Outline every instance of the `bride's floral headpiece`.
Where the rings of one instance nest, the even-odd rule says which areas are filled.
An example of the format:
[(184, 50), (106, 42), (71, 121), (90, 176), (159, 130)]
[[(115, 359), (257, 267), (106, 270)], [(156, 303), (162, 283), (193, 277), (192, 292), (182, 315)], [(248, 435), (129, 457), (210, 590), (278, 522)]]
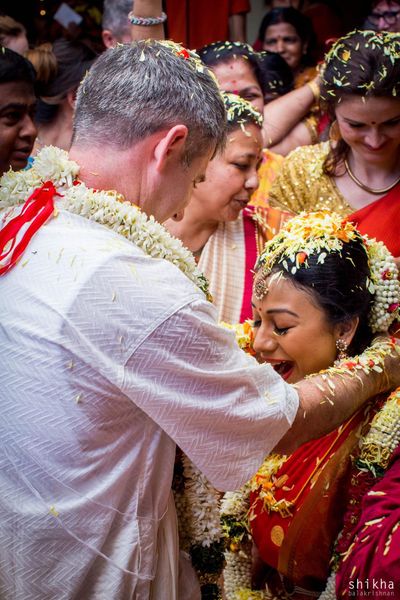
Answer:
[(267, 280), (275, 266), (279, 264), (284, 270), (293, 275), (299, 269), (308, 268), (308, 258), (312, 255), (318, 255), (317, 263), (323, 264), (328, 253), (334, 252), (341, 253), (346, 243), (359, 240), (367, 253), (370, 270), (370, 275), (365, 282), (365, 287), (373, 296), (373, 301), (369, 316), (369, 324), (373, 333), (386, 331), (394, 320), (399, 316), (400, 296), (400, 284), (398, 280), (398, 271), (394, 258), (383, 243), (361, 235), (352, 223), (343, 219), (337, 214), (320, 211), (312, 213), (302, 213), (290, 220), (280, 232), (270, 241), (266, 245), (256, 264), (256, 270), (260, 272), (256, 279), (255, 286), (255, 296), (261, 301), (268, 289)]

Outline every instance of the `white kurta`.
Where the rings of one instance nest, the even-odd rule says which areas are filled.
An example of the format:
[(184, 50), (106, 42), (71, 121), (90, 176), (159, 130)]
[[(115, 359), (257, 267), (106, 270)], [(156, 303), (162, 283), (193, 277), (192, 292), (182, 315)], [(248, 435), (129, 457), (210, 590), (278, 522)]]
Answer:
[(147, 599), (156, 564), (156, 541), (159, 522), (166, 510), (171, 484), (176, 442), (219, 490), (236, 489), (255, 472), (265, 456), (288, 429), (298, 408), (297, 394), (267, 365), (261, 365), (238, 349), (232, 333), (216, 326), (216, 311), (189, 279), (170, 263), (149, 258), (129, 242), (101, 226), (63, 211), (40, 230), (15, 268), (0, 279), (1, 420), (0, 425), (0, 597), (4, 600), (80, 600)]

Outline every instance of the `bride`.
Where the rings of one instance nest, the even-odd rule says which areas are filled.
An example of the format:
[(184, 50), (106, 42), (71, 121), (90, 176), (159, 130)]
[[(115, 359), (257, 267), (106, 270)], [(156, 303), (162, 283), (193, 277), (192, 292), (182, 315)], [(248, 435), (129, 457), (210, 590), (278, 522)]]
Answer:
[[(400, 424), (400, 407), (384, 395), (374, 398), (332, 433), (303, 445), (288, 457), (276, 453), (267, 457), (261, 469), (240, 493), (227, 493), (222, 504), (222, 521), (230, 536), (224, 576), (227, 599), (285, 597), (300, 599), (319, 596), (324, 590), (332, 565), (338, 568), (352, 540), (352, 530), (360, 516), (362, 495), (376, 482), (387, 466), (392, 450), (400, 443), (400, 434), (395, 432), (378, 437), (383, 447), (376, 448), (377, 431), (388, 410), (398, 410), (394, 417)], [(254, 337), (253, 348), (261, 361), (268, 362), (291, 384), (311, 374), (322, 371), (336, 364), (337, 372), (364, 368), (379, 369), (379, 346), (367, 351), (367, 359), (358, 357), (371, 342), (374, 333), (386, 331), (398, 312), (400, 289), (395, 262), (383, 244), (363, 237), (350, 222), (343, 221), (338, 215), (320, 212), (301, 215), (292, 219), (272, 241), (268, 242), (257, 264), (253, 294)], [(327, 377), (326, 402), (332, 402), (333, 390)], [(258, 559), (251, 564), (251, 543), (255, 546)], [(251, 592), (251, 567), (256, 590)], [(342, 535), (335, 548), (334, 542), (343, 527)]]

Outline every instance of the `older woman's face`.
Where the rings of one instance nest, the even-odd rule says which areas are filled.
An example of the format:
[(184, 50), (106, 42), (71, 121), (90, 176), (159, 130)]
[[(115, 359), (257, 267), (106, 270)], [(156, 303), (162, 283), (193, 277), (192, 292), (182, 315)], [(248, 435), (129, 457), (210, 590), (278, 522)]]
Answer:
[(197, 218), (211, 223), (232, 221), (236, 220), (249, 201), (252, 194), (258, 185), (257, 169), (261, 158), (262, 140), (260, 128), (252, 124), (246, 124), (243, 129), (239, 128), (229, 134), (225, 150), (212, 159), (207, 167), (205, 181), (196, 185), (192, 195), (191, 202), (195, 203)]
[(279, 24), (269, 26), (266, 30), (263, 42), (263, 49), (269, 51), (277, 53), (281, 55), (293, 71), (297, 69), (301, 63), (302, 57), (308, 47), (301, 39), (293, 25), (286, 23), (277, 23)]
[(352, 152), (365, 163), (385, 166), (393, 163), (393, 157), (400, 157), (400, 99), (393, 97), (374, 97), (364, 98), (357, 95), (351, 95), (342, 99), (336, 108), (335, 112), (341, 136), (350, 147)]
[(212, 69), (218, 81), (220, 88), (224, 91), (238, 95), (252, 104), (257, 111), (263, 114), (264, 102), (262, 90), (253, 70), (246, 59), (241, 58), (237, 58), (227, 62), (220, 63), (212, 67)]
[(253, 296), (253, 307), (254, 349), (261, 361), (270, 363), (277, 372), (289, 383), (296, 383), (305, 376), (319, 371), (332, 365), (336, 357), (336, 340), (340, 337), (337, 330), (328, 321), (325, 313), (307, 291), (294, 286), (291, 280), (283, 277), (275, 278), (271, 276), (268, 290), (261, 302)]

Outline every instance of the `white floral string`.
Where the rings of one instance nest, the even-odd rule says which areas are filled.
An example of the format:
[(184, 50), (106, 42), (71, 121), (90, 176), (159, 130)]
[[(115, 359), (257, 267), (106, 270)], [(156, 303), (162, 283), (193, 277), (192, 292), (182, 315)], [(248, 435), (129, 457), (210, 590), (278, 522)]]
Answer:
[(171, 236), (163, 226), (155, 220), (153, 216), (148, 217), (136, 206), (127, 201), (115, 191), (98, 191), (86, 187), (83, 183), (75, 181), (80, 169), (76, 162), (70, 160), (67, 153), (61, 149), (49, 146), (42, 149), (38, 154), (31, 169), (17, 172), (9, 171), (0, 178), (0, 209), (15, 208), (26, 201), (29, 196), (46, 181), (51, 181), (58, 190), (62, 197), (56, 200), (55, 206), (103, 225), (121, 235), (139, 247), (149, 256), (167, 260), (176, 266), (210, 298), (207, 280), (197, 267), (193, 255), (182, 245), (181, 241)]

